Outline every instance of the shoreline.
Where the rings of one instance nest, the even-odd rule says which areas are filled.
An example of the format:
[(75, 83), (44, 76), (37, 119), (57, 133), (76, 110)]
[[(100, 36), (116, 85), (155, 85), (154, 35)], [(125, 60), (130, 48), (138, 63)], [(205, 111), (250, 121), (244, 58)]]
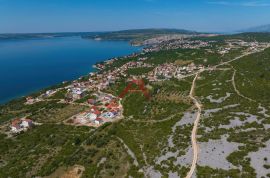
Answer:
[[(40, 87), (40, 89), (35, 89), (28, 92), (27, 93), (29, 94), (20, 95), (12, 97), (10, 97), (7, 99), (0, 100), (0, 107), (3, 106), (7, 105), (10, 103), (18, 101), (27, 98), (25, 97), (36, 95), (51, 89), (60, 87), (64, 85), (65, 83), (69, 83), (73, 82), (82, 78), (90, 75), (94, 73), (94, 74), (99, 72), (103, 70), (97, 66), (99, 64), (106, 63), (106, 62), (116, 58), (121, 60), (121, 58), (125, 58), (131, 55), (142, 53), (143, 47), (136, 52), (130, 53), (126, 55), (118, 56), (111, 57), (101, 61), (97, 62), (89, 67), (90, 70), (85, 74), (79, 76), (74, 79), (58, 82), (55, 84), (49, 85), (45, 87)], [(127, 44), (133, 47), (140, 47), (138, 46), (134, 46), (129, 42), (131, 41), (124, 41), (129, 43)], [(113, 40), (108, 40), (109, 41), (115, 41)], [(104, 40), (104, 41), (108, 41), (106, 40)], [(96, 41), (95, 39), (94, 41)]]

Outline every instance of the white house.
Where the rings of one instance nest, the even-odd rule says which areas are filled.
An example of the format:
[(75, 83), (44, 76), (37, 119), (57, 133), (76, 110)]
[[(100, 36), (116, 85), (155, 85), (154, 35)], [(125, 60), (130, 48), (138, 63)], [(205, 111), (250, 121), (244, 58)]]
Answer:
[(11, 122), (11, 132), (16, 133), (18, 133), (24, 130), (26, 130), (32, 126), (33, 126), (33, 122), (32, 120), (23, 118), (24, 119), (16, 119)]
[(95, 125), (96, 123), (98, 125), (103, 123), (104, 122), (101, 118), (97, 118), (95, 121)]
[(23, 119), (20, 125), (20, 126), (24, 128), (28, 128), (32, 126), (33, 124), (32, 120), (28, 119)]
[(11, 128), (11, 132), (12, 132), (16, 133), (21, 131), (21, 129), (19, 125), (12, 125)]
[(106, 112), (101, 115), (101, 116), (105, 118), (111, 119), (115, 117), (115, 115), (111, 112)]
[(93, 113), (89, 113), (85, 116), (91, 121), (95, 121), (97, 119), (97, 115)]

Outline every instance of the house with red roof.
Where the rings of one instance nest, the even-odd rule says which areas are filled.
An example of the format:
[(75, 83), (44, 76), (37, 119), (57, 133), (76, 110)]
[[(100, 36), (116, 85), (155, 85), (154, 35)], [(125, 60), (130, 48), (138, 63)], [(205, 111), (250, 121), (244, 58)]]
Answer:
[(11, 124), (11, 131), (14, 132), (19, 132), (21, 128), (20, 123), (21, 125), (21, 120), (20, 119), (16, 119), (12, 121)]
[(91, 109), (91, 112), (97, 115), (100, 115), (101, 113), (97, 107), (95, 106), (94, 105)]
[(96, 102), (94, 99), (88, 99), (88, 104), (94, 105)]
[(120, 107), (119, 106), (119, 104), (113, 101), (105, 107), (109, 108), (107, 109), (112, 109)]
[(27, 118), (24, 118), (20, 119), (16, 119), (11, 122), (11, 132), (16, 133), (18, 133), (22, 131), (26, 130), (30, 128), (34, 125), (32, 120)]
[(102, 118), (98, 118), (95, 120), (95, 124), (99, 125), (103, 123), (104, 122)]

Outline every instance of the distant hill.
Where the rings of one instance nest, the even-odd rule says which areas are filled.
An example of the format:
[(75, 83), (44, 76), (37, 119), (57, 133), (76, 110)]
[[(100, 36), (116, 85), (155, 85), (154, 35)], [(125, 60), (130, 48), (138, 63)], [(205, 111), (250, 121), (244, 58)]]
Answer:
[(7, 34), (0, 34), (0, 40), (21, 39), (31, 39), (50, 38), (61, 37), (76, 36), (80, 36), (83, 38), (90, 39), (111, 40), (128, 40), (126, 41), (146, 39), (162, 35), (184, 34), (188, 35), (197, 34), (199, 33), (192, 31), (180, 29), (136, 29), (134, 30), (113, 31), (109, 32), (76, 32), (54, 33), (29, 33)]
[(264, 25), (250, 28), (240, 31), (242, 32), (270, 32), (270, 24), (266, 25)]
[(222, 41), (236, 39), (245, 41), (250, 42), (256, 42), (254, 41), (261, 42), (270, 42), (270, 33), (268, 32), (243, 32), (245, 33), (240, 33), (228, 35), (220, 35), (209, 37), (196, 37), (193, 39), (204, 40), (208, 41), (209, 40)]
[(62, 37), (75, 36), (79, 36), (94, 35), (100, 34), (96, 32), (66, 32), (64, 33), (24, 33), (4, 34), (0, 34), (0, 40), (17, 40), (34, 39), (49, 38)]
[(135, 29), (133, 30), (128, 30), (109, 32), (105, 32), (98, 35), (92, 36), (93, 35), (88, 36), (84, 36), (84, 38), (91, 38), (103, 40), (126, 40), (131, 41), (129, 40), (150, 39), (148, 38), (164, 35), (184, 34), (187, 35), (199, 34), (198, 32), (181, 29)]

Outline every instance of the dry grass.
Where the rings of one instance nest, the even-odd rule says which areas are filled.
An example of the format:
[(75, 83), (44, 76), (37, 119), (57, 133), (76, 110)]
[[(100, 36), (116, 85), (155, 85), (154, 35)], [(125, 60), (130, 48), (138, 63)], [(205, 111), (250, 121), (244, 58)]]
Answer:
[(175, 65), (180, 66), (186, 65), (191, 63), (194, 61), (190, 60), (176, 60), (174, 63)]
[(180, 92), (171, 92), (169, 93), (165, 92), (161, 92), (155, 96), (156, 100), (160, 102), (165, 101), (169, 101), (177, 103), (185, 103), (190, 104), (191, 102), (189, 97), (188, 97), (184, 94)]
[[(105, 149), (103, 153), (102, 157), (106, 157), (106, 159), (105, 163), (100, 165), (99, 168), (100, 170), (97, 175), (101, 177), (108, 178), (113, 178), (115, 177), (122, 178), (126, 177), (127, 173), (130, 168), (130, 160), (129, 156), (126, 151), (122, 144), (118, 140), (114, 140), (109, 143), (109, 144)], [(113, 174), (110, 173), (114, 172), (113, 173)], [(117, 168), (116, 166), (117, 164)]]
[(80, 178), (85, 170), (85, 168), (83, 166), (79, 165), (75, 165), (72, 167), (66, 168), (62, 167), (58, 168), (52, 175), (44, 177), (45, 178)]
[(86, 110), (87, 109), (89, 109), (85, 106), (75, 105), (69, 105), (61, 109), (54, 109), (43, 111), (45, 112), (40, 112), (39, 114), (35, 115), (35, 120), (42, 123), (49, 122), (50, 122), (54, 123), (63, 121), (69, 118), (74, 115)]
[(30, 178), (32, 174), (33, 175), (37, 174), (39, 170), (41, 170), (44, 165), (45, 164), (46, 164), (49, 159), (51, 159), (58, 154), (58, 152), (62, 149), (58, 147), (55, 147), (55, 148), (46, 154), (38, 157), (35, 157), (36, 161), (36, 164), (32, 166), (31, 171), (27, 173)]

